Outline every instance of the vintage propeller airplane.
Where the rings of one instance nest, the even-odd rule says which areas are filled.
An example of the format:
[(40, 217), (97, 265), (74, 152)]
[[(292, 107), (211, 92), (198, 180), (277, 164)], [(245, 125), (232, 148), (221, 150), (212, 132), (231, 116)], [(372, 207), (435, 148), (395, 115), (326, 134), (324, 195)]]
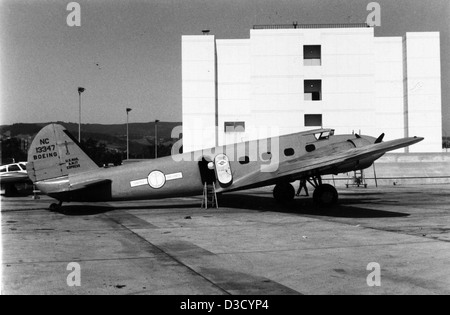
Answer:
[(215, 184), (217, 193), (223, 193), (267, 186), (275, 185), (273, 193), (275, 200), (283, 202), (291, 200), (295, 197), (295, 190), (291, 183), (300, 179), (307, 179), (315, 188), (313, 198), (318, 205), (327, 206), (335, 204), (338, 200), (338, 191), (331, 185), (323, 183), (321, 179), (323, 175), (343, 173), (368, 168), (385, 153), (420, 142), (424, 139), (416, 137), (383, 142), (384, 134), (377, 138), (357, 135), (334, 135), (333, 129), (320, 129), (260, 140), (239, 143), (206, 150), (184, 153), (142, 162), (132, 163), (108, 169), (98, 167), (79, 146), (79, 144), (63, 126), (56, 124), (50, 124), (43, 128), (36, 136), (29, 150), (27, 168), (28, 176), (42, 192), (59, 201), (49, 207), (53, 210), (59, 210), (62, 203), (71, 201), (86, 202), (153, 199), (200, 195), (204, 192), (205, 184)]

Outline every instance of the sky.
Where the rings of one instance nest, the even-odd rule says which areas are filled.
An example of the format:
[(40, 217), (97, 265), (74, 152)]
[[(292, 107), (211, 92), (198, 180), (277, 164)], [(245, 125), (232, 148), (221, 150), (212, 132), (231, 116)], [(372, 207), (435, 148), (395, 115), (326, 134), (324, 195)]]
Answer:
[[(0, 125), (23, 122), (78, 121), (78, 86), (86, 88), (82, 96), (82, 123), (120, 124), (126, 121), (126, 108), (131, 107), (130, 122), (146, 122), (158, 119), (164, 121), (182, 121), (181, 92), (181, 35), (199, 35), (203, 29), (209, 29), (218, 39), (249, 38), (249, 31), (255, 24), (289, 24), (296, 21), (302, 24), (341, 23), (364, 23), (368, 14), (367, 4), (373, 1), (352, 0), (79, 0), (81, 11), (81, 27), (68, 27), (66, 20), (69, 13), (66, 8), (71, 1), (51, 0), (0, 0)], [(403, 36), (406, 32), (421, 31), (441, 31), (442, 92), (444, 135), (450, 135), (450, 0), (378, 0), (381, 7), (381, 26), (375, 28), (375, 36)]]

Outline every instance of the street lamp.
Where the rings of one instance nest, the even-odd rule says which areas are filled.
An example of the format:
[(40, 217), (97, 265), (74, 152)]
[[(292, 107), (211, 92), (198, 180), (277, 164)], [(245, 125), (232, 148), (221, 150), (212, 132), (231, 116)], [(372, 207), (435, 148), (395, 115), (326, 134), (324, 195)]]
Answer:
[(81, 142), (81, 95), (85, 90), (86, 89), (82, 87), (78, 87), (79, 99), (79, 120), (78, 141)]
[(129, 112), (133, 109), (129, 108), (126, 108), (127, 120), (127, 161), (129, 158)]
[(158, 142), (157, 129), (157, 125), (160, 121), (159, 120), (155, 120), (155, 159), (157, 158), (157, 154)]

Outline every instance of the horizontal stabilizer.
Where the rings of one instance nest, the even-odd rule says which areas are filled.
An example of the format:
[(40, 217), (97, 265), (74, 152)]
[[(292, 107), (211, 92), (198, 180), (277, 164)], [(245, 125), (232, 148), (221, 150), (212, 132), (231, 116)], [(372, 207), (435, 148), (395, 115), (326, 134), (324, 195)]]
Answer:
[(83, 189), (90, 188), (94, 186), (98, 186), (104, 184), (110, 184), (112, 181), (108, 179), (97, 179), (95, 180), (90, 180), (82, 182), (78, 182), (70, 185), (70, 191), (80, 190)]

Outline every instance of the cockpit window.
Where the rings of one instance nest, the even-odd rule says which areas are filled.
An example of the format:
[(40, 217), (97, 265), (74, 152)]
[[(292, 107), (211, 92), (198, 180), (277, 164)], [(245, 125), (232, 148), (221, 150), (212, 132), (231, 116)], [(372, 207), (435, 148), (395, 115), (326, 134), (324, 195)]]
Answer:
[(26, 171), (26, 164), (22, 163), (19, 164), (19, 165), (22, 170)]
[(0, 173), (6, 172), (7, 170), (6, 165), (5, 167), (1, 167), (0, 169)]
[(332, 136), (334, 135), (334, 130), (329, 130), (331, 131), (323, 131), (325, 132), (315, 134), (315, 138), (318, 140), (324, 140), (328, 139)]

